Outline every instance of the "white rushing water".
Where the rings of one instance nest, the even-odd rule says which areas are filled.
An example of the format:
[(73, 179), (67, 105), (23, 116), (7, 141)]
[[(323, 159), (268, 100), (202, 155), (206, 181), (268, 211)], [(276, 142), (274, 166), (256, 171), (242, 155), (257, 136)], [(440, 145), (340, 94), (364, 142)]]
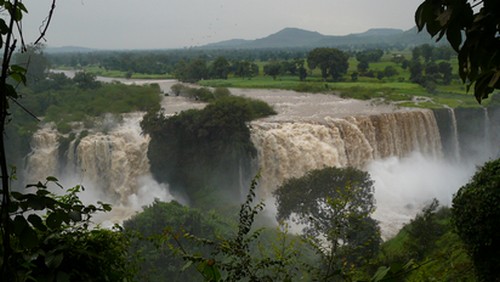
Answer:
[(111, 120), (105, 121), (107, 132), (97, 131), (89, 131), (86, 136), (72, 140), (62, 161), (59, 157), (63, 152), (59, 152), (59, 139), (61, 135), (49, 126), (43, 127), (34, 134), (32, 141), (32, 152), (27, 158), (26, 177), (27, 183), (35, 183), (49, 176), (56, 176), (65, 188), (81, 185), (86, 189), (81, 195), (82, 200), (87, 203), (93, 203), (97, 200), (113, 204), (113, 211), (102, 219), (112, 223), (118, 223), (132, 215), (157, 198), (164, 201), (168, 201), (173, 199), (168, 190), (168, 185), (155, 182), (149, 170), (149, 162), (147, 156), (147, 151), (149, 140), (148, 136), (142, 135), (139, 123), (142, 118), (142, 113), (126, 114), (120, 121)]
[[(275, 108), (278, 115), (251, 122), (251, 137), (258, 151), (259, 167), (261, 171), (261, 196), (270, 197), (272, 191), (287, 178), (301, 176), (309, 170), (330, 166), (354, 166), (368, 171), (375, 182), (375, 194), (377, 210), (373, 216), (380, 221), (385, 239), (391, 236), (434, 197), (444, 204), (449, 204), (453, 193), (469, 179), (480, 161), (462, 162), (448, 162), (443, 160), (440, 135), (433, 113), (429, 110), (414, 110), (396, 107), (386, 104), (375, 104), (367, 101), (345, 100), (333, 95), (300, 93), (292, 91), (276, 90), (230, 89), (233, 94), (264, 100)], [(112, 222), (120, 222), (157, 198), (164, 200), (174, 199), (168, 192), (168, 185), (156, 183), (151, 176), (147, 156), (148, 137), (141, 135), (139, 123), (143, 113), (127, 114), (119, 121), (112, 122), (113, 126), (105, 133), (96, 131), (70, 144), (65, 164), (58, 163), (58, 133), (48, 126), (42, 128), (33, 136), (32, 147), (33, 151), (27, 160), (27, 175), (37, 180), (48, 175), (64, 175), (62, 180), (65, 185), (83, 184), (87, 189), (85, 198), (107, 201), (114, 205), (113, 214), (105, 220)], [(182, 97), (165, 96), (162, 103), (166, 114), (174, 114), (187, 109), (204, 107), (203, 103), (194, 102)], [(175, 80), (156, 80), (163, 92), (168, 93)], [(151, 81), (131, 80), (119, 80), (125, 83), (151, 83)], [(455, 134), (457, 124), (452, 124)]]

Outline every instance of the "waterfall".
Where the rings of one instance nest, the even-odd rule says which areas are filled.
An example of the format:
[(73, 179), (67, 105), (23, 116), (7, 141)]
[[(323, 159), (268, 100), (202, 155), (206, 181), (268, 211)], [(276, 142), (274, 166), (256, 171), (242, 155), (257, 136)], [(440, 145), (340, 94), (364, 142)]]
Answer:
[(391, 157), (404, 157), (413, 152), (419, 152), (426, 156), (437, 158), (442, 156), (441, 140), (438, 127), (432, 111), (428, 110), (417, 110), (374, 115), (337, 118), (326, 118), (321, 121), (296, 122), (276, 121), (256, 121), (251, 123), (252, 140), (258, 151), (259, 167), (262, 176), (261, 183), (265, 194), (275, 190), (286, 178), (299, 177), (310, 170), (331, 166), (343, 167), (348, 166), (363, 168), (371, 161)]
[(457, 121), (454, 110), (451, 108), (447, 109), (449, 110), (452, 128), (452, 137), (454, 157), (455, 161), (460, 161), (460, 146), (458, 134), (458, 130)]
[(26, 184), (33, 184), (43, 180), (49, 176), (56, 176), (59, 166), (58, 158), (59, 136), (58, 132), (50, 126), (44, 126), (33, 134), (30, 146), (31, 144), (32, 151), (26, 158), (26, 163), (25, 174), (28, 180)]
[(119, 222), (131, 215), (145, 204), (152, 202), (156, 197), (162, 200), (171, 200), (167, 187), (157, 183), (151, 178), (149, 162), (147, 155), (149, 137), (142, 135), (139, 123), (142, 117), (142, 113), (123, 115), (123, 120), (107, 127), (108, 132), (104, 133), (99, 131), (90, 132), (85, 136), (71, 141), (65, 155), (58, 151), (60, 134), (56, 130), (45, 127), (37, 131), (32, 138), (32, 152), (27, 159), (26, 180), (36, 182), (50, 175), (58, 177), (66, 189), (75, 185), (84, 185), (86, 192), (81, 196), (85, 200), (92, 201), (96, 199), (111, 203), (113, 207), (115, 222)]
[(485, 106), (484, 109), (484, 145), (487, 151), (493, 151), (491, 139), (490, 128), (490, 119), (489, 117), (488, 110)]

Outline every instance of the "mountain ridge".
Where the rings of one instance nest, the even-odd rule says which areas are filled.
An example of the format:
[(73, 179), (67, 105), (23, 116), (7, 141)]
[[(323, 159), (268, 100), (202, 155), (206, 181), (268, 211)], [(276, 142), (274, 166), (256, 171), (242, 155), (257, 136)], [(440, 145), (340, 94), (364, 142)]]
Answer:
[(232, 39), (195, 47), (199, 49), (241, 49), (304, 48), (329, 47), (364, 48), (374, 48), (386, 46), (401, 47), (414, 46), (424, 44), (437, 44), (427, 33), (418, 33), (415, 27), (406, 31), (401, 29), (389, 28), (373, 28), (361, 33), (356, 33), (345, 35), (324, 35), (318, 32), (292, 27), (287, 27), (277, 32), (264, 37), (252, 40), (238, 39)]

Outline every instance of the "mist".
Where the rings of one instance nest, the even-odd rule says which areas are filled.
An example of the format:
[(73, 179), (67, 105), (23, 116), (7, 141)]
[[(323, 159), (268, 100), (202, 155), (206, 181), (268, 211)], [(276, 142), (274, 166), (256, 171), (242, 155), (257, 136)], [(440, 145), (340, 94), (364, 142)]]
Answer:
[(475, 171), (477, 162), (471, 161), (457, 162), (428, 157), (416, 152), (405, 158), (392, 157), (387, 159), (372, 161), (366, 169), (370, 174), (375, 183), (376, 210), (373, 217), (379, 221), (384, 239), (393, 236), (420, 211), (435, 198), (444, 206), (450, 206), (453, 195), (459, 188), (468, 182)]

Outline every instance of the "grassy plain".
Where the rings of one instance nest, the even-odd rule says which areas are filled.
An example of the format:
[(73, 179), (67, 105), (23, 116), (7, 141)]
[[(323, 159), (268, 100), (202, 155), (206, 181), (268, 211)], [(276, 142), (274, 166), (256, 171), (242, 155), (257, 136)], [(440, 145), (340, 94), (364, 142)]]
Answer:
[[(219, 79), (198, 81), (198, 85), (210, 87), (220, 87), (274, 89), (282, 89), (293, 90), (301, 92), (328, 93), (336, 94), (346, 98), (350, 98), (366, 100), (375, 98), (388, 102), (393, 102), (405, 107), (439, 108), (446, 107), (480, 107), (471, 91), (467, 93), (466, 88), (457, 75), (457, 58), (453, 58), (449, 61), (453, 69), (453, 79), (450, 85), (437, 85), (435, 90), (431, 93), (421, 86), (410, 81), (410, 74), (409, 69), (403, 69), (400, 63), (396, 63), (391, 59), (396, 55), (403, 56), (407, 59), (411, 59), (411, 52), (407, 51), (386, 53), (379, 62), (370, 63), (369, 70), (374, 72), (375, 76), (378, 72), (382, 72), (386, 67), (391, 66), (398, 72), (395, 76), (381, 78), (360, 76), (354, 80), (351, 75), (357, 71), (358, 62), (352, 55), (349, 61), (349, 69), (341, 82), (322, 81), (319, 69), (309, 71), (306, 81), (300, 81), (298, 77), (289, 75), (279, 76), (275, 80), (271, 77), (263, 74), (263, 67), (268, 62), (256, 61), (260, 71), (258, 75), (251, 78), (244, 78), (231, 76), (225, 80)], [(118, 78), (124, 78), (131, 74), (122, 71), (106, 70), (98, 66), (90, 66), (82, 69), (99, 76)], [(173, 75), (165, 74), (150, 74), (132, 73), (130, 78), (141, 79), (173, 79)], [(491, 99), (486, 99), (482, 105), (486, 106), (490, 103)]]
[[(87, 66), (80, 70), (87, 72), (100, 76), (114, 78), (127, 78), (127, 72), (116, 70), (107, 70), (98, 66)], [(132, 73), (130, 78), (133, 79), (174, 79), (173, 75), (165, 74), (152, 74), (136, 73)], [(63, 70), (67, 69), (68, 70), (73, 70), (73, 68), (66, 67), (62, 66), (58, 66), (57, 68)]]
[[(349, 60), (349, 69), (341, 82), (322, 81), (318, 68), (309, 72), (306, 81), (300, 81), (297, 76), (280, 76), (274, 80), (269, 76), (265, 76), (262, 71), (263, 62), (259, 62), (260, 74), (251, 78), (230, 77), (226, 80), (204, 80), (199, 82), (200, 85), (210, 87), (257, 88), (282, 89), (293, 90), (301, 92), (328, 93), (336, 94), (346, 98), (350, 98), (366, 100), (376, 98), (389, 102), (393, 102), (405, 107), (437, 108), (448, 107), (474, 107), (487, 106), (492, 100), (487, 98), (480, 106), (475, 99), (472, 90), (467, 93), (466, 88), (457, 75), (457, 62), (456, 57), (450, 60), (453, 70), (453, 79), (450, 85), (437, 85), (435, 90), (431, 93), (421, 86), (410, 81), (410, 73), (408, 69), (403, 69), (401, 65), (392, 61), (393, 54), (385, 54), (380, 62), (370, 63), (369, 70), (376, 72), (382, 71), (388, 66), (394, 67), (398, 73), (394, 76), (380, 79), (360, 76), (354, 81), (350, 75), (357, 71), (357, 60), (351, 56)], [(402, 53), (409, 59), (410, 54)]]

